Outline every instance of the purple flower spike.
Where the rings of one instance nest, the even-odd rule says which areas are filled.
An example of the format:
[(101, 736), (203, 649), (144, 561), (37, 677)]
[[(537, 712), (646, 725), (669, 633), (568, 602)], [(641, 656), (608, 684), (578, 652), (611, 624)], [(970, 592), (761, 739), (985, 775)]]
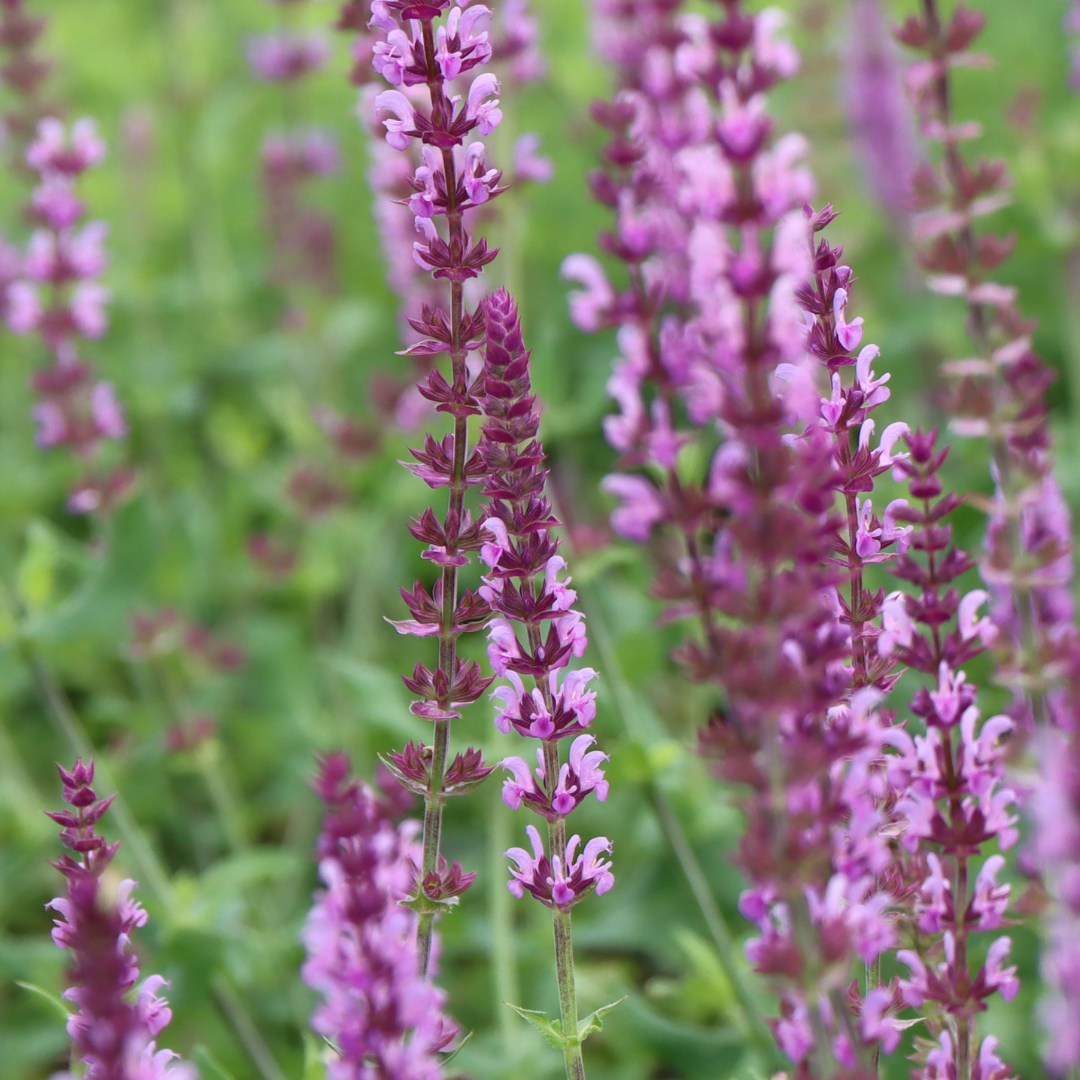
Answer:
[[(106, 441), (123, 439), (128, 432), (122, 406), (111, 383), (99, 380), (78, 355), (79, 340), (100, 338), (108, 329), (107, 305), (111, 293), (97, 280), (107, 265), (104, 243), (108, 227), (99, 221), (77, 226), (85, 208), (73, 191), (78, 176), (101, 160), (106, 150), (91, 119), (78, 120), (68, 129), (61, 121), (48, 117), (42, 120), (26, 152), (26, 161), (38, 174), (40, 183), (32, 197), (31, 212), (39, 226), (32, 235), (25, 256), (19, 260), (18, 275), (6, 285), (4, 311), (8, 327), (13, 333), (39, 336), (56, 360), (53, 367), (35, 373), (33, 385), (40, 398), (34, 409), (39, 447), (66, 446), (85, 466), (98, 457)], [(111, 509), (121, 500), (133, 479), (128, 469), (118, 468), (106, 473), (88, 472), (72, 491), (67, 507), (75, 514)]]
[(350, 777), (349, 763), (342, 754), (324, 759), (315, 785), (327, 808), (318, 848), (323, 889), (317, 894), (301, 936), (307, 952), (301, 977), (324, 998), (311, 1017), (312, 1028), (337, 1050), (326, 1064), (330, 1080), (364, 1080), (382, 1076), (403, 1080), (442, 1080), (440, 1052), (448, 1048), (459, 1030), (444, 1014), (445, 994), (423, 975), (417, 940), (418, 916), (401, 902), (411, 894), (420, 857), (417, 822), (392, 823), (392, 805)]
[[(591, 256), (572, 255), (562, 274), (583, 287), (570, 296), (571, 319), (586, 332), (616, 325), (621, 356), (607, 387), (619, 410), (605, 421), (605, 434), (621, 459), (602, 489), (618, 501), (610, 520), (616, 533), (642, 544), (666, 533), (656, 588), (672, 619), (694, 618), (699, 626), (677, 655), (692, 679), (716, 683), (726, 701), (701, 740), (721, 777), (755, 791), (745, 802), (749, 825), (737, 858), (752, 884), (741, 906), (761, 931), (747, 952), (781, 999), (776, 1042), (807, 1076), (868, 1075), (878, 1047), (896, 1047), (898, 1030), (891, 990), (868, 998), (839, 992), (856, 960), (871, 965), (896, 942), (888, 894), (877, 881), (892, 865), (878, 771), (889, 719), (878, 707), (895, 666), (872, 651), (882, 599), (862, 586), (862, 565), (893, 560), (909, 541), (900, 503), (874, 507), (873, 479), (893, 467), (901, 428), (887, 427), (876, 440), (871, 411), (888, 398), (887, 377), (872, 370), (877, 348), (863, 345), (864, 320), (847, 309), (854, 275), (834, 249), (812, 238), (835, 217), (830, 208), (803, 216), (814, 182), (803, 164), (807, 142), (794, 133), (774, 136), (765, 94), (797, 69), (798, 55), (780, 35), (777, 12), (748, 13), (737, 0), (724, 0), (713, 20), (662, 2), (626, 5), (599, 0), (598, 42), (618, 66), (621, 87), (613, 102), (594, 107), (594, 118), (610, 132), (605, 171), (591, 177), (593, 192), (615, 214), (615, 227), (601, 245), (625, 266), (625, 287), (618, 286)], [(680, 452), (691, 443), (712, 459), (694, 476)], [(824, 989), (813, 972), (836, 971), (836, 986)], [(815, 359), (830, 393), (823, 400)], [(505, 650), (507, 668), (521, 661)], [(833, 512), (839, 494), (847, 514)]]
[(129, 996), (139, 977), (139, 964), (130, 946), (132, 931), (145, 925), (148, 916), (132, 895), (137, 883), (129, 879), (119, 882), (114, 898), (108, 898), (100, 880), (115, 855), (120, 843), (108, 844), (95, 829), (116, 796), (98, 800), (92, 786), (95, 765), (78, 760), (70, 772), (58, 766), (63, 786), (63, 800), (73, 809), (47, 813), (61, 827), (60, 840), (74, 855), (63, 855), (54, 865), (67, 879), (67, 893), (46, 905), (58, 913), (51, 936), (58, 948), (71, 950), (73, 961), (68, 974), (70, 986), (62, 996), (78, 1007), (67, 1022), (74, 1053), (85, 1069), (88, 1080), (196, 1080), (197, 1072), (170, 1050), (158, 1050), (154, 1041), (171, 1020), (171, 1010), (158, 992), (169, 984), (157, 974), (144, 979), (133, 1004)]

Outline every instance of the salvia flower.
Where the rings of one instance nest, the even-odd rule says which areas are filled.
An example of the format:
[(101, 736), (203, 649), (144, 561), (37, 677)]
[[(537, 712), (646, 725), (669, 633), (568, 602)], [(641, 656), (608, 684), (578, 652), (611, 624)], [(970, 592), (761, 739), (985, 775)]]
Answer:
[(908, 732), (906, 724), (894, 726), (888, 733), (887, 773), (894, 795), (892, 825), (906, 856), (898, 860), (891, 884), (917, 948), (899, 950), (896, 957), (909, 970), (897, 983), (904, 1004), (917, 1009), (933, 1001), (955, 1020), (948, 1029), (931, 1012), (926, 1021), (938, 1042), (924, 1049), (916, 1076), (970, 1075), (977, 1046), (974, 1017), (995, 993), (1010, 1001), (1019, 989), (1014, 967), (1006, 965), (1011, 943), (1006, 935), (991, 941), (981, 966), (971, 959), (972, 934), (997, 931), (1005, 922), (1011, 887), (996, 880), (1006, 861), (1000, 854), (986, 854), (992, 844), (1005, 852), (1017, 842), (1017, 796), (1007, 783), (1005, 750), (1016, 724), (1004, 714), (983, 719), (977, 703), (977, 689), (962, 668), (996, 639), (996, 626), (976, 616), (990, 597), (981, 589), (962, 594), (953, 583), (975, 565), (971, 558), (952, 544), (949, 516), (961, 502), (954, 492), (946, 492), (939, 474), (948, 452), (936, 447), (936, 433), (909, 432), (905, 438), (910, 453), (897, 459), (893, 469), (906, 480), (911, 498), (902, 517), (913, 524), (909, 553), (901, 554), (889, 570), (909, 587), (890, 595), (891, 633), (878, 639), (878, 649), (929, 677), (931, 684), (915, 690), (907, 707), (924, 725), (925, 734)]
[[(582, 330), (617, 325), (621, 355), (608, 387), (620, 410), (605, 423), (605, 434), (622, 459), (603, 487), (621, 501), (611, 518), (616, 531), (641, 543), (663, 528), (679, 538), (679, 555), (662, 565), (657, 589), (673, 617), (694, 617), (701, 629), (678, 653), (692, 678), (716, 682), (726, 701), (702, 741), (722, 777), (752, 787), (739, 862), (753, 883), (740, 906), (762, 931), (748, 951), (758, 971), (772, 979), (782, 1007), (774, 1028), (780, 1049), (815, 1076), (867, 1068), (877, 1045), (894, 1045), (895, 1030), (874, 996), (859, 1028), (859, 1004), (845, 995), (854, 958), (871, 965), (894, 944), (887, 893), (875, 884), (890, 862), (874, 767), (884, 748), (879, 702), (890, 668), (853, 657), (853, 638), (865, 658), (879, 599), (857, 591), (861, 563), (888, 558), (906, 536), (893, 511), (876, 514), (869, 497), (873, 476), (888, 469), (896, 431), (875, 442), (868, 412), (888, 396), (872, 367), (874, 349), (857, 358), (863, 322), (845, 313), (851, 274), (831, 248), (809, 248), (803, 208), (813, 183), (802, 162), (806, 143), (795, 134), (772, 139), (764, 94), (797, 68), (798, 57), (778, 33), (778, 13), (747, 14), (738, 2), (725, 3), (717, 21), (678, 12), (672, 4), (602, 5), (602, 40), (619, 67), (623, 91), (593, 113), (613, 134), (605, 155), (613, 168), (592, 178), (593, 193), (616, 214), (616, 228), (603, 247), (625, 264), (629, 287), (618, 292), (597, 261), (581, 254), (566, 260), (563, 273), (585, 287), (570, 299), (572, 316)], [(696, 478), (675, 465), (683, 445), (697, 441), (712, 455), (707, 474)], [(807, 311), (814, 354), (839, 374), (823, 404), (808, 353)], [(855, 597), (839, 602), (844, 580), (833, 565), (840, 550)], [(838, 487), (850, 506), (850, 518), (832, 515)], [(839, 378), (844, 366), (856, 367), (856, 387)]]
[[(420, 397), (451, 419), (451, 431), (439, 440), (429, 433), (409, 468), (433, 489), (447, 489), (447, 511), (441, 519), (430, 509), (411, 521), (410, 533), (427, 547), (422, 557), (437, 568), (438, 576), (430, 591), (421, 581), (401, 593), (412, 617), (392, 623), (400, 633), (438, 639), (437, 665), (417, 664), (405, 685), (419, 698), (410, 707), (416, 716), (434, 723), (432, 746), (414, 746), (411, 753), (387, 756), (386, 763), (406, 785), (423, 792), (425, 800), (423, 855), (413, 902), (420, 915), (419, 944), (424, 972), (428, 967), (433, 920), (472, 878), (447, 865), (439, 850), (443, 802), (447, 793), (463, 793), (492, 771), (472, 751), (449, 760), (450, 725), (463, 706), (476, 701), (491, 684), (476, 663), (458, 658), (458, 636), (482, 628), (490, 618), (489, 600), (469, 590), (459, 591), (458, 574), (485, 541), (484, 530), (464, 504), (468, 488), (484, 483), (491, 470), (478, 447), (469, 447), (469, 417), (480, 414), (479, 386), (466, 365), (466, 357), (485, 340), (484, 317), (466, 308), (464, 283), (479, 276), (498, 253), (470, 235), (466, 215), (501, 194), (499, 170), (487, 163), (485, 147), (475, 137), (490, 134), (502, 119), (498, 104), (499, 83), (493, 72), (476, 70), (491, 57), (487, 34), (474, 15), (480, 8), (461, 9), (444, 2), (421, 4), (374, 0), (370, 10), (373, 66), (392, 87), (373, 97), (361, 94), (361, 107), (373, 106), (388, 145), (408, 164), (403, 178), (412, 194), (408, 200), (417, 239), (411, 243), (412, 259), (434, 281), (434, 303), (423, 305), (409, 323), (419, 338), (406, 353), (427, 358), (428, 372), (416, 387)], [(435, 356), (450, 354), (449, 379), (433, 364)], [(356, 30), (355, 8), (349, 7), (338, 23)], [(445, 788), (449, 773), (458, 773), (453, 792)]]
[(301, 936), (307, 952), (301, 977), (324, 998), (311, 1017), (312, 1029), (331, 1044), (326, 1073), (334, 1080), (441, 1080), (440, 1052), (448, 1048), (459, 1030), (444, 1014), (445, 995), (424, 974), (417, 941), (418, 915), (402, 904), (411, 891), (420, 857), (417, 822), (393, 823), (396, 807), (390, 794), (380, 798), (368, 786), (352, 779), (347, 758), (332, 754), (322, 761), (316, 788), (327, 809), (318, 843), (319, 871), (324, 888), (317, 893)]
[(123, 410), (112, 384), (97, 378), (89, 364), (79, 358), (80, 340), (102, 337), (108, 326), (106, 307), (110, 293), (98, 279), (106, 267), (105, 240), (108, 228), (101, 222), (80, 223), (85, 209), (74, 188), (79, 176), (102, 159), (106, 150), (91, 119), (78, 120), (69, 129), (60, 121), (49, 116), (39, 123), (35, 140), (27, 147), (26, 162), (38, 175), (40, 182), (31, 200), (31, 216), (38, 223), (19, 266), (19, 275), (6, 289), (5, 315), (8, 327), (14, 333), (39, 336), (55, 358), (54, 366), (36, 372), (32, 382), (39, 399), (32, 412), (38, 428), (36, 440), (44, 448), (67, 446), (87, 471), (69, 496), (68, 509), (74, 513), (88, 513), (108, 509), (120, 500), (133, 478), (123, 467), (104, 474), (88, 469), (106, 441), (123, 439), (128, 432)]
[(310, 179), (332, 175), (340, 168), (338, 148), (332, 136), (324, 131), (312, 129), (269, 134), (264, 140), (261, 153), (262, 176), (266, 202), (267, 222), (273, 250), (272, 278), (280, 286), (293, 289), (306, 285), (312, 285), (327, 293), (334, 285), (335, 230), (331, 222), (323, 213), (304, 205), (301, 194)]
[[(946, 23), (936, 2), (928, 0), (919, 16), (910, 16), (897, 33), (900, 41), (921, 55), (907, 70), (906, 83), (924, 138), (940, 147), (938, 162), (921, 165), (912, 179), (918, 256), (933, 292), (963, 300), (974, 356), (945, 362), (943, 370), (953, 383), (951, 427), (958, 435), (988, 439), (994, 492), (992, 498), (976, 500), (988, 515), (987, 541), (979, 569), (991, 595), (988, 616), (994, 627), (995, 679), (1015, 694), (1010, 710), (1019, 743), (1030, 737), (1033, 726), (1057, 726), (1075, 742), (1080, 687), (1074, 675), (1080, 664), (1080, 650), (1072, 593), (1072, 542), (1070, 517), (1054, 475), (1047, 392), (1054, 375), (1031, 349), (1031, 325), (1017, 307), (1017, 290), (990, 277), (1011, 253), (1012, 239), (978, 228), (979, 221), (1009, 202), (1011, 181), (1003, 162), (968, 158), (963, 144), (979, 134), (978, 125), (959, 122), (952, 112), (954, 69), (983, 61), (970, 49), (984, 26), (985, 16), (960, 4)], [(1055, 892), (1049, 915), (1046, 972), (1049, 989), (1050, 1057), (1059, 1070), (1080, 1063), (1080, 1047), (1066, 1018), (1080, 1014), (1080, 987), (1066, 965), (1058, 967), (1054, 958), (1069, 956), (1070, 941), (1058, 937), (1068, 931), (1075, 904), (1068, 886), (1080, 866), (1071, 850), (1035, 840), (1036, 855), (1058, 852), (1063, 861), (1041, 864), (1044, 877)], [(1040, 734), (1037, 741), (1043, 754), (1054, 737)], [(1064, 760), (1074, 760), (1076, 751), (1066, 750)]]
[(274, 82), (288, 82), (298, 79), (311, 72), (319, 70), (329, 58), (331, 50), (328, 41), (321, 35), (281, 30), (253, 38), (247, 44), (247, 57), (254, 73), (263, 80)]
[[(369, 183), (377, 195), (374, 212), (389, 284), (398, 298), (402, 340), (410, 348), (422, 338), (422, 310), (445, 302), (439, 281), (432, 279), (432, 264), (413, 254), (417, 231), (426, 229), (415, 220), (416, 216), (432, 217), (438, 170), (430, 160), (435, 150), (387, 133), (384, 114), (374, 106), (376, 97), (386, 104), (393, 100), (402, 117), (424, 97), (410, 31), (378, 24), (379, 5), (366, 0), (347, 0), (338, 19), (337, 28), (353, 34), (353, 82), (363, 87), (358, 114), (371, 134)], [(454, 84), (452, 97), (478, 93), (491, 82), (464, 84), (469, 72), (480, 63), (492, 68), (487, 74), (516, 86), (542, 77), (545, 67), (537, 46), (537, 29), (525, 0), (509, 0), (493, 10), (477, 4), (451, 9), (445, 25), (436, 27), (434, 44), (440, 76)], [(486, 211), (469, 215), (474, 224), (488, 215), (492, 185), (501, 175), (487, 163), (484, 147), (476, 138), (492, 133), (486, 119), (465, 142), (464, 180), (470, 203)], [(538, 153), (540, 140), (533, 132), (519, 136), (513, 150), (512, 183), (549, 182), (553, 171), (552, 162)], [(415, 390), (415, 378), (399, 380), (392, 416), (399, 427), (415, 429), (427, 421), (430, 405)], [(371, 82), (373, 72), (401, 91), (403, 99), (383, 97)], [(420, 375), (426, 374), (430, 361), (428, 353), (412, 354)], [(485, 103), (477, 117), (502, 115), (497, 103)]]
[(870, 191), (878, 203), (894, 216), (903, 220), (907, 212), (910, 178), (917, 163), (914, 125), (905, 99), (899, 51), (891, 35), (891, 24), (880, 0), (856, 0), (848, 6), (848, 22), (845, 55), (844, 104), (853, 141)]
[[(508, 757), (499, 764), (510, 775), (503, 787), (503, 801), (512, 808), (527, 806), (547, 821), (547, 846), (536, 827), (526, 827), (532, 853), (516, 846), (505, 853), (513, 863), (509, 891), (520, 899), (527, 892), (552, 910), (562, 1032), (578, 1032), (570, 909), (592, 894), (603, 895), (614, 886), (609, 839), (567, 836), (567, 818), (589, 794), (604, 802), (609, 789), (602, 767), (608, 755), (592, 749), (596, 738), (583, 732), (595, 717), (595, 692), (587, 688), (598, 673), (589, 667), (570, 669), (571, 660), (584, 658), (588, 636), (583, 615), (573, 607), (577, 599), (552, 529), (558, 525), (545, 492), (544, 451), (537, 437), (540, 417), (530, 378), (530, 354), (525, 348), (516, 304), (503, 288), (483, 300), (484, 364), (478, 387), (484, 417), (480, 454), (487, 470), (483, 490), (488, 499), (481, 525), (486, 538), (479, 551), (486, 568), (480, 593), (494, 614), (488, 627), (488, 656), (497, 675), (506, 680), (491, 693), (498, 703), (495, 725), (539, 741), (535, 771), (519, 756)], [(580, 1040), (563, 1047), (568, 1080), (584, 1080)], [(566, 761), (561, 760), (560, 743), (573, 735)]]
[(4, 0), (0, 5), (0, 50), (4, 55), (4, 62), (0, 66), (0, 81), (14, 94), (15, 100), (4, 112), (2, 120), (8, 152), (12, 154), (12, 165), (21, 171), (28, 168), (23, 158), (27, 143), (33, 138), (39, 123), (50, 111), (42, 87), (52, 68), (51, 62), (37, 52), (36, 45), (49, 24), (47, 19), (29, 14), (25, 0)]
[(169, 1023), (173, 1014), (159, 992), (168, 985), (159, 975), (148, 976), (135, 992), (140, 972), (137, 958), (131, 948), (131, 934), (147, 922), (147, 914), (132, 896), (136, 883), (129, 879), (115, 884), (104, 877), (120, 844), (108, 844), (96, 827), (116, 796), (99, 800), (92, 786), (95, 765), (78, 761), (70, 772), (60, 767), (64, 801), (71, 809), (47, 814), (61, 827), (60, 840), (74, 855), (63, 855), (54, 865), (67, 879), (67, 893), (47, 905), (59, 914), (51, 935), (57, 947), (71, 951), (70, 986), (62, 996), (77, 1007), (67, 1023), (75, 1056), (84, 1068), (87, 1080), (196, 1080), (195, 1070), (170, 1050), (157, 1050), (155, 1039)]

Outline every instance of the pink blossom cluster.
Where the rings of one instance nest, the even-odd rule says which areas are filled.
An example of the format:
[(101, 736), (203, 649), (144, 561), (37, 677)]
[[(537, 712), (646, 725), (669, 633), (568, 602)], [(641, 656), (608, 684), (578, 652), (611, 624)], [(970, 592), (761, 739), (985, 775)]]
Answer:
[(1080, 90), (1080, 4), (1076, 0), (1072, 0), (1064, 18), (1064, 28), (1066, 33), (1070, 38), (1070, 84), (1074, 90)]
[[(460, 708), (479, 699), (491, 682), (476, 663), (458, 655), (459, 635), (481, 629), (491, 616), (488, 602), (474, 590), (459, 590), (459, 573), (485, 541), (480, 525), (465, 506), (467, 491), (484, 482), (490, 471), (477, 447), (469, 445), (469, 420), (480, 413), (478, 388), (465, 360), (485, 340), (484, 316), (467, 308), (463, 284), (478, 277), (498, 253), (470, 234), (471, 211), (501, 194), (501, 172), (487, 164), (485, 146), (471, 137), (490, 134), (501, 120), (498, 79), (490, 72), (476, 70), (490, 58), (491, 48), (475, 17), (445, 0), (416, 4), (406, 0), (374, 0), (371, 11), (373, 65), (392, 88), (360, 101), (374, 106), (388, 146), (407, 162), (408, 207), (418, 238), (409, 245), (416, 266), (449, 291), (409, 321), (420, 338), (407, 352), (429, 358), (427, 374), (417, 384), (417, 394), (452, 422), (442, 439), (427, 433), (423, 449), (413, 449), (410, 470), (433, 490), (446, 490), (447, 508), (441, 519), (429, 508), (410, 522), (409, 532), (426, 547), (422, 556), (438, 573), (431, 589), (418, 580), (411, 590), (400, 590), (411, 618), (392, 622), (399, 633), (438, 639), (437, 662), (432, 668), (419, 662), (404, 682), (415, 698), (411, 712), (433, 724), (431, 745), (411, 744), (384, 759), (405, 786), (425, 796), (425, 821), (422, 859), (413, 900), (421, 914), (418, 942), (422, 970), (428, 971), (433, 923), (474, 880), (455, 863), (450, 866), (440, 850), (442, 810), (446, 796), (471, 791), (493, 771), (472, 749), (449, 758), (451, 722), (461, 716)], [(433, 358), (449, 353), (449, 371), (445, 375)], [(467, 83), (450, 83), (469, 75)]]
[(904, 93), (900, 51), (892, 35), (892, 25), (882, 0), (854, 0), (848, 7), (847, 40), (845, 44), (843, 99), (851, 137), (871, 195), (895, 221), (906, 223), (909, 207), (909, 185), (918, 157), (913, 118)]
[[(932, 682), (915, 690), (907, 707), (924, 724), (925, 734), (908, 732), (906, 723), (895, 725), (888, 734), (887, 777), (894, 796), (891, 819), (901, 847), (889, 879), (912, 947), (899, 950), (896, 957), (910, 970), (890, 988), (894, 1008), (901, 1002), (920, 1011), (929, 1000), (955, 1020), (946, 1026), (931, 1012), (926, 1021), (934, 1042), (921, 1044), (918, 1077), (938, 1077), (943, 1059), (959, 1075), (966, 1075), (976, 1052), (975, 1016), (995, 992), (1010, 1001), (1019, 989), (1014, 967), (1005, 966), (1012, 941), (1004, 936), (991, 941), (981, 965), (972, 960), (972, 934), (994, 932), (1006, 924), (1011, 887), (996, 880), (1006, 861), (998, 852), (1010, 849), (1017, 841), (1017, 795), (1008, 784), (1005, 753), (1016, 724), (1004, 714), (983, 719), (965, 666), (997, 638), (994, 622), (978, 614), (989, 598), (983, 589), (962, 593), (953, 585), (975, 562), (952, 543), (949, 516), (961, 502), (954, 492), (945, 493), (939, 473), (948, 453), (936, 447), (936, 432), (907, 434), (910, 453), (896, 463), (895, 471), (905, 479), (912, 499), (904, 518), (913, 523), (911, 549), (889, 569), (908, 587), (886, 597), (885, 630), (878, 639), (878, 650), (927, 675)], [(994, 1060), (1002, 1078), (1008, 1072), (996, 1057), (996, 1040), (986, 1038), (979, 1049), (980, 1060)]]
[[(74, 189), (79, 176), (102, 159), (106, 150), (91, 119), (78, 120), (69, 130), (55, 117), (40, 121), (35, 140), (27, 147), (26, 162), (38, 174), (39, 184), (32, 195), (30, 211), (38, 226), (32, 234), (25, 254), (16, 259), (6, 250), (5, 261), (10, 264), (4, 304), (7, 327), (16, 334), (39, 336), (56, 359), (53, 366), (37, 372), (32, 382), (39, 399), (34, 409), (38, 444), (45, 448), (65, 446), (85, 465), (97, 457), (104, 440), (120, 440), (128, 433), (123, 411), (112, 384), (97, 378), (90, 366), (79, 357), (79, 340), (102, 337), (108, 326), (106, 307), (110, 292), (98, 280), (106, 265), (104, 242), (108, 228), (101, 222), (80, 223), (86, 208)], [(68, 507), (72, 513), (89, 513), (111, 508), (131, 485), (131, 473), (123, 468), (100, 474), (88, 472), (69, 496)]]
[(323, 35), (282, 29), (263, 35), (253, 37), (248, 41), (246, 49), (249, 62), (255, 74), (260, 78), (269, 82), (285, 83), (294, 81), (322, 68), (330, 57), (331, 51), (329, 43)]
[(443, 1075), (439, 1052), (447, 1048), (459, 1030), (444, 1014), (445, 994), (423, 975), (417, 945), (417, 914), (401, 903), (411, 892), (419, 859), (418, 823), (407, 820), (395, 825), (393, 815), (400, 807), (400, 789), (381, 798), (366, 785), (352, 779), (347, 758), (333, 754), (322, 761), (316, 787), (327, 808), (318, 844), (319, 870), (322, 883), (301, 935), (307, 954), (301, 971), (304, 981), (323, 996), (311, 1019), (313, 1029), (330, 1043), (326, 1066), (330, 1080), (439, 1080)]
[(341, 167), (336, 141), (326, 132), (315, 128), (269, 133), (263, 141), (261, 155), (263, 184), (266, 200), (267, 225), (273, 246), (272, 279), (284, 288), (312, 285), (324, 291), (331, 291), (334, 285), (334, 261), (336, 238), (332, 222), (322, 213), (304, 205), (301, 197), (307, 181), (334, 174)]
[(170, 1022), (173, 1014), (159, 992), (169, 984), (157, 974), (143, 980), (133, 1004), (127, 999), (139, 978), (139, 965), (131, 946), (131, 934), (147, 922), (147, 914), (132, 896), (136, 883), (130, 879), (119, 882), (114, 900), (108, 898), (101, 879), (114, 857), (119, 843), (108, 844), (95, 828), (116, 796), (98, 800), (92, 786), (95, 765), (78, 760), (70, 773), (60, 767), (64, 801), (72, 808), (47, 814), (62, 827), (61, 842), (75, 855), (64, 855), (53, 865), (67, 878), (67, 895), (53, 900), (48, 906), (59, 913), (52, 936), (57, 947), (71, 950), (70, 986), (63, 996), (77, 1007), (67, 1022), (75, 1056), (88, 1080), (196, 1080), (196, 1071), (168, 1049), (157, 1049), (155, 1039)]

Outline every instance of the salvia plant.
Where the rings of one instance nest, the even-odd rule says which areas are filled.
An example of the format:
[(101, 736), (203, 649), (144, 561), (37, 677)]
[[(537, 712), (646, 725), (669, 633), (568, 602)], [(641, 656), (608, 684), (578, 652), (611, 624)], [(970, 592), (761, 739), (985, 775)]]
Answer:
[[(168, 61), (153, 105), (139, 104), (142, 165), (106, 160), (107, 100), (80, 65), (122, 17), (55, 12), (59, 34), (29, 0), (0, 0), (0, 78), (9, 211), (0, 245), (0, 305), (11, 361), (0, 449), (12, 459), (0, 523), (0, 771), (4, 978), (0, 1074), (56, 1080), (432, 1080), (556, 1075), (801, 1080), (1007, 1080), (1080, 1071), (1080, 643), (1074, 597), (1071, 499), (1078, 489), (1058, 369), (1075, 382), (1080, 342), (1055, 339), (1054, 290), (1080, 292), (1073, 205), (1054, 206), (1049, 175), (1077, 141), (1077, 4), (1030, 16), (1055, 43), (1056, 129), (1043, 137), (1038, 93), (1019, 84), (1002, 133), (1025, 141), (1016, 170), (979, 154), (978, 82), (999, 57), (976, 51), (989, 12), (1020, 25), (1010, 6), (920, 0), (769, 7), (746, 0), (593, 0), (586, 11), (560, 0), (379, 0), (168, 3), (147, 18)], [(139, 217), (148, 168), (177, 154), (192, 215), (165, 237), (179, 195), (170, 187)], [(1026, 206), (1075, 281), (1029, 290), (1034, 227), (1011, 204)], [(247, 66), (218, 101), (204, 92), (227, 25), (232, 68)], [(191, 248), (192, 274), (132, 265), (141, 242), (160, 254)], [(23, 901), (47, 888), (46, 859), (65, 882), (33, 924)], [(57, 756), (64, 809), (52, 810), (37, 781)], [(233, 137), (259, 108), (272, 111), (253, 141)], [(234, 142), (248, 155), (234, 177), (223, 165)], [(1006, 212), (1021, 241), (986, 224)], [(156, 141), (177, 112), (178, 144)], [(128, 198), (108, 194), (117, 169)]]

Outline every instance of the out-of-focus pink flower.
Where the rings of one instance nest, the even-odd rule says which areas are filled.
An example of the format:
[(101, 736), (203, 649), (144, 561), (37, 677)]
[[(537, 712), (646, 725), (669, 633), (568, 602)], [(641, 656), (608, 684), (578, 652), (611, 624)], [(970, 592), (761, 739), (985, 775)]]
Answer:
[(320, 68), (326, 63), (331, 51), (328, 41), (321, 34), (292, 32), (283, 30), (249, 39), (247, 46), (247, 56), (254, 73), (263, 80), (281, 82), (292, 81)]

